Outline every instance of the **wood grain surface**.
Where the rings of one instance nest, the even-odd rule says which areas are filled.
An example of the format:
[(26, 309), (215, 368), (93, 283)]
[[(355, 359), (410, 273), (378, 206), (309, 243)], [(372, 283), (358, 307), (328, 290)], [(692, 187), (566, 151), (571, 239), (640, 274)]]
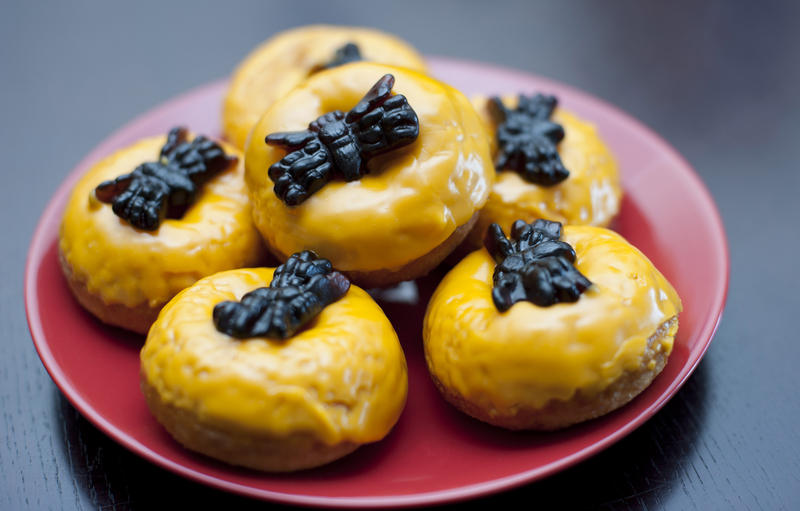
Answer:
[(0, 209), (2, 278), (0, 301), (0, 510), (205, 508), (278, 509), (284, 507), (238, 497), (184, 480), (131, 454), (98, 431), (67, 402), (46, 373), (31, 343), (22, 298), (23, 269), (33, 229), (47, 201), (71, 168), (102, 139), (135, 116), (178, 93), (226, 75), (252, 47), (279, 29), (316, 22), (373, 26), (400, 35), (425, 53), (487, 61), (540, 74), (572, 85), (611, 102), (647, 124), (677, 148), (697, 170), (715, 198), (725, 222), (731, 250), (731, 280), (727, 307), (718, 333), (701, 365), (679, 393), (649, 422), (603, 453), (550, 478), (477, 501), (485, 507), (591, 509), (800, 509), (800, 400), (797, 396), (800, 345), (793, 319), (800, 307), (797, 290), (800, 210), (800, 4), (793, 2), (524, 2), (409, 1), (391, 4), (376, 2), (159, 2), (152, 0), (131, 3), (79, 2), (4, 2), (0, 8), (0, 142), (3, 158)]

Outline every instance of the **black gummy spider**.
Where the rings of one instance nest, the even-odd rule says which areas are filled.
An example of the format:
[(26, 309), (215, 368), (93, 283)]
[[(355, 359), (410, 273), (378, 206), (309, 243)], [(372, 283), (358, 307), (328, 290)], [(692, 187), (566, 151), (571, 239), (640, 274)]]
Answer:
[(342, 274), (333, 270), (330, 261), (320, 258), (312, 251), (304, 251), (292, 255), (285, 263), (277, 268), (269, 286), (256, 289), (244, 295), (240, 302), (225, 301), (216, 305), (213, 312), (213, 320), (218, 331), (237, 338), (264, 337), (283, 339), (290, 337), (305, 324), (319, 313), (326, 306), (338, 300), (349, 290), (350, 281)]
[(276, 195), (287, 205), (293, 206), (301, 203), (336, 176), (348, 181), (359, 179), (368, 172), (367, 161), (377, 155), (410, 144), (415, 141), (419, 133), (419, 122), (416, 114), (403, 95), (392, 95), (391, 90), (395, 81), (394, 75), (388, 74), (380, 79), (353, 109), (346, 113), (338, 110), (325, 114), (309, 124), (308, 130), (295, 132), (282, 132), (268, 135), (265, 140), (267, 144), (284, 148), (289, 152), (283, 159), (270, 166), (268, 174), (273, 182)]
[(237, 162), (237, 157), (227, 155), (218, 144), (202, 136), (197, 136), (191, 142), (187, 141), (187, 128), (177, 127), (170, 131), (166, 142), (162, 147), (158, 161), (143, 163), (129, 173), (101, 183), (95, 189), (94, 194), (100, 202), (111, 203), (113, 212), (137, 228), (150, 231), (158, 229), (163, 218), (181, 218), (195, 199), (198, 188), (215, 175)]
[(563, 165), (557, 151), (557, 144), (563, 139), (565, 134), (562, 126), (549, 120), (558, 100), (555, 97), (538, 94), (534, 96), (519, 95), (519, 105), (513, 110), (507, 108), (497, 96), (490, 99), (490, 113), (497, 124), (496, 135), (498, 150), (495, 162), (495, 169), (509, 169), (518, 172), (526, 181), (543, 186), (552, 186), (564, 180), (569, 176), (569, 172)]
[(363, 57), (360, 52), (360, 48), (355, 43), (350, 42), (337, 49), (330, 61), (313, 69), (312, 73), (340, 66), (349, 63), (363, 60)]
[(519, 219), (512, 225), (511, 240), (506, 237), (501, 227), (495, 223), (491, 224), (484, 240), (484, 245), (497, 263), (494, 271), (492, 297), (496, 307), (500, 312), (504, 312), (517, 302), (525, 300), (540, 306), (548, 306), (561, 302), (576, 302), (579, 297), (592, 283), (573, 266), (576, 256), (574, 249), (567, 242), (559, 241), (562, 227), (560, 223), (539, 219), (530, 225)]

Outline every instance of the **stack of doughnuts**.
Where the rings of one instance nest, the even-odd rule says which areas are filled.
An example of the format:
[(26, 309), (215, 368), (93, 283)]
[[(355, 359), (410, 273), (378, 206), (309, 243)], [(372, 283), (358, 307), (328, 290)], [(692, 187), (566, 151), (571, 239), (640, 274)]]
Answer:
[(557, 99), (546, 94), (471, 98), (428, 74), (424, 60), (410, 45), (386, 33), (355, 27), (308, 26), (278, 34), (253, 51), (236, 69), (223, 102), (221, 140), (217, 141), (180, 126), (122, 149), (94, 165), (75, 187), (64, 214), (59, 239), (59, 259), (70, 289), (84, 309), (106, 324), (147, 335), (141, 354), (140, 384), (151, 414), (186, 448), (235, 465), (271, 472), (295, 471), (333, 462), (364, 444), (380, 441), (392, 430), (409, 398), (406, 359), (391, 320), (364, 289), (394, 286), (455, 262), (430, 299), (420, 337), (431, 376), (443, 399), (474, 418), (507, 429), (556, 430), (603, 415), (627, 403), (648, 386), (666, 364), (675, 339), (681, 303), (673, 288), (642, 253), (608, 228), (618, 211), (622, 193), (615, 159), (593, 126), (557, 105)]

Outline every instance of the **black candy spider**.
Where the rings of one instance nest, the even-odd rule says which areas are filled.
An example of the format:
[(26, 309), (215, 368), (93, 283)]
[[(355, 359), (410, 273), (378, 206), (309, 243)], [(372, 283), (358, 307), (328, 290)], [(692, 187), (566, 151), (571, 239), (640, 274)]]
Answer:
[(350, 281), (342, 274), (333, 270), (330, 262), (326, 259), (320, 259), (313, 251), (304, 251), (292, 255), (285, 263), (276, 269), (269, 287), (258, 288), (244, 295), (239, 302), (225, 301), (216, 305), (213, 311), (213, 320), (218, 331), (237, 338), (264, 337), (280, 339), (288, 338), (319, 313), (326, 306), (342, 297), (349, 290)]
[(115, 214), (137, 228), (150, 231), (158, 229), (163, 218), (180, 218), (194, 201), (199, 187), (215, 175), (236, 163), (238, 157), (228, 156), (218, 144), (202, 136), (195, 137), (191, 142), (187, 142), (188, 132), (185, 127), (176, 127), (169, 131), (166, 143), (162, 147), (158, 161), (143, 163), (129, 173), (101, 183), (93, 191), (100, 202), (110, 203)]
[(363, 60), (363, 57), (360, 52), (360, 48), (354, 42), (349, 42), (337, 49), (331, 60), (324, 64), (318, 66), (312, 69), (312, 73), (340, 66), (349, 63)]
[(513, 224), (510, 241), (505, 235), (501, 227), (495, 223), (491, 224), (484, 240), (484, 245), (497, 263), (494, 271), (492, 297), (496, 307), (500, 312), (504, 312), (517, 302), (525, 300), (540, 306), (548, 306), (561, 302), (576, 302), (581, 294), (593, 284), (573, 266), (576, 256), (574, 249), (567, 243), (559, 240), (562, 227), (560, 223), (539, 219), (530, 225), (519, 219)]
[(534, 96), (520, 95), (518, 106), (514, 109), (508, 109), (498, 97), (492, 97), (489, 104), (492, 117), (497, 124), (496, 135), (498, 151), (495, 161), (495, 168), (499, 170), (508, 169), (516, 171), (527, 181), (544, 186), (552, 186), (564, 180), (569, 176), (569, 172), (562, 164), (557, 149), (557, 144), (563, 139), (565, 134), (562, 126), (549, 120), (551, 115), (557, 104), (557, 98), (538, 94)]
[(368, 173), (367, 161), (377, 155), (410, 144), (415, 141), (419, 133), (419, 122), (416, 114), (403, 95), (392, 95), (391, 90), (395, 81), (394, 75), (388, 74), (380, 79), (353, 109), (346, 113), (338, 110), (325, 114), (309, 124), (308, 130), (295, 132), (281, 132), (268, 135), (265, 140), (267, 144), (280, 147), (288, 151), (287, 155), (269, 168), (268, 175), (273, 182), (276, 195), (287, 205), (293, 206), (301, 203), (336, 176), (352, 182)]

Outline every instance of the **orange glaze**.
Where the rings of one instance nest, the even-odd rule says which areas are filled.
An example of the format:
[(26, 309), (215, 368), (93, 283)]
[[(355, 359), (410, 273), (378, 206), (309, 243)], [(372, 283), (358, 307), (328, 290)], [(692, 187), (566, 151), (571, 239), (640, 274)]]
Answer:
[[(439, 285), (428, 306), (423, 330), (426, 361), (430, 370), (442, 384), (485, 410), (506, 411), (519, 406), (541, 408), (550, 400), (568, 400), (579, 390), (589, 396), (604, 390), (627, 370), (634, 370), (641, 365), (648, 339), (663, 324), (681, 312), (681, 302), (672, 286), (642, 253), (613, 231), (591, 226), (564, 226), (562, 240), (572, 245), (577, 255), (575, 266), (594, 284), (574, 303), (562, 303), (542, 308), (529, 302), (518, 302), (503, 314), (498, 311), (492, 300), (494, 261), (485, 249), (473, 252), (454, 268)], [(656, 349), (671, 352), (677, 327), (677, 320)]]
[(75, 276), (86, 283), (89, 292), (100, 297), (106, 304), (121, 304), (132, 308), (146, 303), (152, 307), (162, 306), (179, 291), (205, 276), (222, 270), (257, 264), (264, 255), (260, 237), (252, 222), (249, 202), (244, 184), (242, 157), (232, 146), (222, 145), (226, 153), (239, 156), (240, 163), (216, 176), (200, 188), (196, 201), (181, 219), (165, 219), (157, 230), (150, 232), (136, 229), (113, 213), (111, 205), (102, 203), (94, 197), (94, 188), (102, 182), (130, 172), (143, 162), (157, 160), (166, 135), (144, 139), (109, 156), (94, 165), (76, 184), (65, 210), (60, 230), (59, 249)]
[(396, 37), (376, 30), (364, 28), (321, 25), (312, 25), (293, 29), (277, 34), (252, 51), (238, 67), (233, 75), (224, 102), (222, 117), (224, 137), (239, 148), (244, 148), (247, 136), (254, 125), (269, 106), (304, 80), (318, 68), (331, 60), (338, 49), (351, 42), (357, 45), (364, 60), (406, 67), (425, 72), (426, 68), (423, 58), (409, 45)]
[(212, 321), (213, 307), (224, 300), (239, 300), (247, 292), (269, 285), (275, 268), (229, 270), (203, 279), (182, 292), (166, 305), (151, 329), (141, 353), (142, 377), (155, 388), (165, 402), (198, 416), (206, 425), (272, 436), (285, 436), (295, 433), (307, 433), (329, 445), (348, 441), (359, 443), (377, 441), (385, 436), (397, 421), (404, 407), (407, 394), (407, 366), (397, 335), (381, 309), (364, 290), (354, 286), (339, 300), (329, 305), (304, 328), (286, 340), (255, 338), (240, 340), (219, 332)]
[[(616, 161), (608, 148), (601, 139), (595, 127), (562, 108), (556, 108), (552, 117), (553, 122), (563, 125), (565, 136), (558, 146), (559, 156), (570, 174), (567, 179), (551, 187), (540, 186), (526, 181), (516, 172), (511, 170), (499, 170), (488, 200), (470, 237), (474, 246), (479, 245), (489, 225), (494, 222), (507, 230), (517, 218), (529, 222), (542, 218), (567, 224), (608, 226), (619, 210), (622, 192)], [(479, 96), (472, 100), (489, 134), (492, 154), (496, 154), (495, 125), (488, 109), (488, 98)], [(511, 108), (517, 105), (517, 96), (503, 96), (504, 104)]]
[[(255, 222), (268, 244), (284, 257), (309, 248), (328, 260), (340, 271), (394, 270), (425, 255), (443, 242), (460, 226), (466, 224), (487, 199), (494, 177), (485, 130), (470, 103), (460, 92), (445, 84), (411, 70), (370, 63), (354, 63), (318, 73), (278, 101), (268, 110), (255, 127), (245, 153), (246, 177), (253, 205)], [(379, 78), (388, 73), (396, 77), (393, 93), (405, 95), (419, 119), (420, 134), (413, 144), (378, 156), (369, 162), (370, 174), (353, 182), (332, 181), (298, 206), (286, 206), (275, 194), (267, 170), (287, 153), (283, 149), (267, 146), (264, 140), (269, 133), (306, 130), (310, 121), (333, 110), (350, 111)]]

